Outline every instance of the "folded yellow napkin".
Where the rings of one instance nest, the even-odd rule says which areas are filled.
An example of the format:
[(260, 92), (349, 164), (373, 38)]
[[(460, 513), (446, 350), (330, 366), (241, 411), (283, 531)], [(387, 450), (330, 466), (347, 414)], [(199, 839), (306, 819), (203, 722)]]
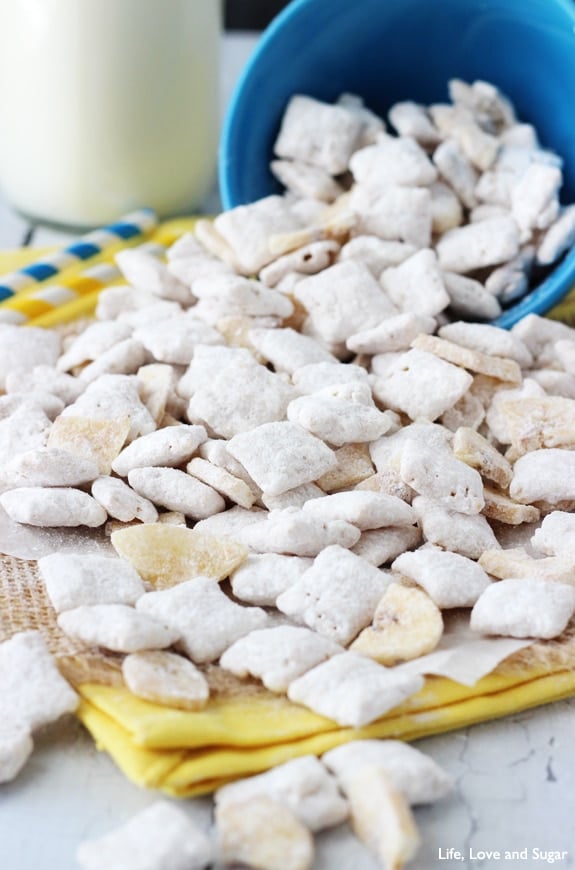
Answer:
[[(187, 712), (140, 700), (123, 687), (85, 682), (78, 686), (82, 700), (77, 714), (100, 748), (109, 753), (126, 776), (137, 784), (182, 797), (206, 793), (235, 778), (260, 771), (292, 758), (310, 753), (319, 754), (343, 742), (363, 737), (390, 737), (411, 740), (511, 714), (575, 694), (575, 639), (569, 635), (558, 641), (537, 644), (517, 654), (470, 688), (444, 677), (428, 676), (422, 691), (379, 720), (361, 729), (345, 728), (250, 683), (243, 692), (238, 680), (231, 691), (218, 691), (201, 712)], [(0, 253), (0, 272), (9, 272), (37, 259), (42, 252), (35, 248)], [(183, 219), (162, 224), (150, 239), (166, 245), (193, 227), (194, 219)], [(575, 323), (575, 289), (548, 316)], [(64, 315), (66, 320), (92, 314), (97, 296), (79, 300), (75, 310)], [(41, 325), (56, 325), (63, 315), (56, 310)]]
[(208, 792), (235, 778), (255, 773), (301, 755), (322, 753), (335, 746), (353, 739), (378, 737), (411, 740), (497, 718), (575, 694), (575, 671), (567, 669), (545, 674), (538, 668), (528, 668), (523, 673), (487, 676), (470, 689), (445, 678), (429, 677), (420, 693), (379, 720), (361, 729), (343, 728), (280, 697), (269, 695), (211, 701), (204, 711), (194, 713), (171, 709), (137, 699), (123, 688), (86, 684), (79, 687), (82, 700), (78, 713), (80, 719), (93, 736), (99, 748), (109, 753), (126, 776), (140, 786), (158, 789), (173, 796), (188, 797)]

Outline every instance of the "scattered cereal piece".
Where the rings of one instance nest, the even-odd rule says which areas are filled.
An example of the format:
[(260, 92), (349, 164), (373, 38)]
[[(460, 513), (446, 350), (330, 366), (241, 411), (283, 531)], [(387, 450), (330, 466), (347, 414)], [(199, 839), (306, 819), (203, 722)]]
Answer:
[(375, 278), (379, 279), (383, 270), (391, 266), (396, 266), (417, 252), (417, 248), (413, 245), (404, 242), (385, 240), (373, 235), (360, 235), (350, 239), (341, 249), (338, 257), (340, 261), (352, 259), (362, 263), (368, 268)]
[[(46, 447), (52, 423), (43, 410), (36, 405), (27, 402), (18, 406), (5, 418), (0, 417), (0, 451), (5, 462), (17, 454)], [(0, 403), (2, 398), (11, 398), (9, 397), (0, 397)]]
[(445, 287), (450, 298), (450, 308), (456, 315), (484, 320), (495, 319), (502, 311), (501, 306), (496, 297), (492, 294), (478, 281), (467, 276), (459, 275), (454, 272), (444, 270), (443, 275)]
[(137, 651), (171, 646), (179, 637), (179, 632), (155, 619), (124, 604), (98, 604), (96, 605), (82, 605), (76, 608), (62, 612), (58, 618), (58, 624), (65, 634), (90, 646), (100, 646), (116, 652), (131, 653)]
[(432, 226), (432, 232), (437, 235), (440, 235), (455, 227), (460, 226), (463, 222), (463, 211), (460, 200), (451, 187), (443, 182), (439, 181), (432, 184), (430, 188), (431, 196)]
[(188, 365), (192, 359), (197, 346), (203, 344), (223, 344), (223, 336), (210, 325), (192, 314), (197, 310), (193, 307), (190, 314), (177, 317), (173, 316), (159, 320), (155, 320), (136, 329), (133, 335), (153, 356), (157, 362), (179, 365)]
[(374, 395), (381, 402), (391, 408), (406, 413), (412, 420), (425, 419), (433, 421), (456, 403), (468, 389), (472, 381), (471, 375), (458, 367), (442, 360), (433, 354), (417, 349), (413, 349), (401, 355), (390, 367), (386, 374), (375, 379), (373, 386)]
[(477, 204), (475, 192), (478, 176), (477, 172), (463, 153), (458, 144), (453, 139), (447, 139), (438, 146), (433, 155), (433, 160), (442, 177), (453, 190), (466, 208), (471, 209)]
[(540, 527), (536, 529), (531, 541), (533, 548), (539, 552), (552, 556), (567, 556), (575, 551), (575, 515), (559, 511), (553, 511), (544, 518)]
[(31, 486), (12, 489), (0, 495), (0, 503), (8, 515), (17, 522), (34, 526), (47, 527), (67, 527), (82, 526), (97, 527), (103, 525), (107, 518), (106, 511), (89, 495), (79, 490), (67, 487), (62, 488)]
[[(340, 387), (328, 387), (309, 396), (303, 396), (292, 401), (288, 406), (287, 413), (288, 420), (299, 425), (317, 437), (335, 446), (353, 443), (372, 441), (384, 434), (392, 425), (392, 419), (373, 405), (364, 403), (361, 388), (364, 385), (359, 382), (347, 384)], [(366, 391), (371, 403), (371, 389), (366, 385)]]
[(308, 197), (325, 202), (332, 202), (343, 193), (343, 189), (327, 171), (321, 167), (312, 165), (301, 160), (273, 160), (270, 165), (270, 169), (276, 178), (291, 192), (302, 197)]
[(404, 101), (393, 104), (388, 113), (389, 120), (400, 136), (411, 137), (424, 147), (431, 147), (439, 144), (441, 138), (429, 116), (424, 106), (410, 101)]
[(454, 788), (450, 778), (433, 759), (409, 744), (398, 740), (371, 740), (355, 740), (330, 750), (322, 756), (322, 761), (338, 778), (345, 793), (351, 779), (360, 767), (371, 766), (383, 769), (390, 782), (404, 797), (410, 805), (427, 804), (432, 803), (446, 796)]
[[(6, 710), (12, 710), (17, 718), (17, 722), (32, 731), (56, 720), (65, 714), (74, 712), (78, 703), (77, 695), (58, 671), (54, 658), (49, 651), (41, 634), (37, 631), (25, 631), (14, 635), (8, 640), (0, 644), (0, 691)], [(6, 725), (11, 721), (7, 718)]]
[(3, 721), (0, 725), (0, 785), (16, 778), (20, 771), (25, 765), (33, 750), (33, 742), (29, 729), (21, 723), (8, 721)]
[(56, 367), (44, 364), (35, 366), (32, 370), (20, 370), (9, 373), (6, 377), (5, 389), (7, 394), (18, 393), (35, 393), (39, 391), (46, 391), (59, 398), (67, 405), (75, 401), (84, 389), (85, 385), (75, 377), (58, 371)]
[(238, 802), (216, 806), (216, 821), (219, 839), (219, 851), (224, 863), (234, 865), (239, 864), (271, 870), (311, 870), (314, 856), (314, 845), (311, 833), (285, 805), (267, 797), (254, 797)]
[(74, 339), (57, 361), (56, 366), (58, 371), (64, 373), (84, 364), (95, 360), (123, 340), (130, 338), (133, 329), (128, 325), (111, 320), (90, 324)]
[(324, 549), (316, 558), (312, 567), (276, 599), (276, 605), (282, 612), (304, 623), (317, 632), (344, 645), (348, 644), (372, 620), (375, 609), (385, 590), (392, 580), (391, 574), (381, 571), (339, 545), (332, 545)]
[(409, 187), (424, 187), (433, 183), (437, 178), (437, 171), (425, 152), (415, 140), (407, 137), (386, 137), (376, 143), (355, 151), (349, 161), (349, 169), (358, 184), (366, 183), (376, 189), (384, 190), (389, 184)]
[(288, 625), (282, 625), (271, 628), (256, 630), (238, 640), (224, 652), (220, 660), (220, 666), (240, 677), (253, 676), (260, 679), (269, 690), (275, 692), (285, 692), (292, 681), (310, 669), (334, 655), (343, 652), (343, 648), (336, 642), (304, 627)]
[(299, 276), (310, 274), (315, 274), (330, 266), (333, 262), (340, 249), (339, 244), (331, 239), (312, 243), (278, 258), (263, 269), (260, 273), (259, 278), (267, 287), (277, 287), (283, 279), (290, 274), (295, 273)]
[(77, 851), (77, 861), (84, 870), (202, 870), (212, 861), (212, 848), (207, 837), (188, 817), (185, 812), (174, 804), (166, 801), (157, 801), (133, 817), (121, 827), (95, 840), (82, 842)]
[(361, 727), (377, 719), (420, 690), (424, 682), (422, 677), (404, 675), (386, 668), (369, 659), (354, 653), (344, 652), (317, 666), (293, 682), (288, 689), (288, 696), (291, 700), (335, 721), (342, 726)]
[(314, 363), (300, 367), (293, 372), (292, 381), (299, 394), (313, 394), (333, 386), (339, 386), (345, 384), (368, 383), (368, 375), (366, 369), (351, 363), (341, 363), (335, 362), (326, 362)]
[(541, 366), (553, 361), (554, 357), (553, 348), (554, 343), (561, 340), (573, 340), (573, 329), (566, 324), (534, 314), (528, 314), (517, 323), (512, 329), (512, 334), (520, 338), (528, 347), (537, 363)]
[(144, 468), (133, 468), (128, 474), (128, 481), (131, 487), (141, 496), (171, 511), (179, 511), (195, 519), (201, 519), (226, 509), (224, 499), (216, 491), (185, 472), (172, 468), (146, 467)]
[(471, 516), (462, 514), (449, 510), (439, 503), (419, 495), (413, 502), (413, 506), (418, 516), (422, 529), (424, 537), (428, 542), (471, 559), (478, 559), (485, 550), (499, 547), (498, 542), (487, 520), (480, 514)]
[[(292, 507), (298, 508), (303, 507), (306, 501), (314, 498), (321, 497), (325, 494), (324, 489), (314, 483), (303, 484), (277, 496), (272, 496), (268, 494), (262, 494), (261, 499), (263, 505), (270, 511), (281, 510)], [(318, 483), (331, 473), (330, 472), (318, 479)], [(332, 473), (337, 473), (337, 467)], [(336, 456), (340, 451), (335, 451)], [(346, 448), (339, 448), (342, 450)]]
[(565, 449), (551, 448), (535, 450), (520, 457), (514, 465), (513, 476), (509, 490), (510, 497), (521, 503), (531, 504), (542, 500), (556, 505), (559, 501), (575, 499), (575, 452)]
[(284, 805), (307, 827), (314, 832), (339, 824), (347, 818), (348, 812), (347, 802), (339, 792), (334, 778), (314, 755), (307, 755), (287, 762), (261, 774), (225, 785), (215, 793), (216, 808), (242, 803), (254, 797), (265, 797)]
[(575, 207), (569, 206), (562, 210), (557, 220), (548, 228), (537, 249), (536, 258), (538, 264), (543, 265), (548, 265), (558, 260), (566, 250), (572, 247), (575, 242)]
[(6, 379), (9, 374), (32, 371), (36, 366), (42, 365), (55, 366), (60, 352), (61, 343), (59, 335), (54, 331), (32, 327), (22, 330), (19, 326), (2, 323), (0, 327), (0, 389), (5, 390)]
[(209, 687), (206, 679), (199, 669), (188, 659), (173, 653), (157, 650), (147, 650), (129, 654), (122, 663), (122, 673), (127, 687), (133, 694), (150, 702), (186, 710), (196, 711), (205, 707), (209, 697)]
[(276, 553), (307, 557), (314, 557), (327, 547), (337, 543), (344, 547), (350, 547), (357, 543), (361, 534), (358, 528), (342, 520), (328, 521), (319, 517), (314, 517), (312, 513), (293, 507), (271, 511), (265, 519), (252, 523), (240, 533), (240, 540), (254, 551), (262, 553)]
[[(194, 526), (194, 531), (208, 534), (217, 538), (241, 540), (244, 529), (251, 525), (260, 525), (267, 517), (267, 513), (263, 508), (253, 507), (249, 510), (236, 505), (235, 506), (198, 522)], [(244, 556), (238, 561), (238, 565), (248, 553), (247, 548), (243, 549)], [(208, 570), (201, 573), (209, 574)]]
[(212, 464), (204, 459), (198, 457), (191, 460), (186, 467), (187, 473), (215, 490), (225, 497), (245, 508), (250, 508), (254, 503), (256, 496), (247, 484), (242, 480), (234, 476), (224, 469)]
[(133, 249), (125, 249), (115, 255), (116, 262), (127, 282), (139, 290), (153, 294), (161, 298), (176, 301), (185, 305), (192, 302), (193, 298), (188, 287), (171, 275), (164, 263), (150, 253)]
[(291, 234), (301, 229), (301, 221), (284, 198), (277, 196), (269, 196), (247, 205), (240, 206), (220, 214), (211, 225), (228, 246), (235, 260), (236, 271), (247, 276), (256, 274), (280, 253), (273, 250), (270, 243), (272, 238), (280, 234)]
[(494, 634), (520, 638), (529, 637), (549, 639), (560, 635), (575, 612), (575, 588), (561, 583), (551, 583), (536, 579), (504, 579), (486, 589), (475, 605), (471, 613), (471, 629), (484, 634)]
[(93, 483), (91, 491), (93, 497), (106, 511), (109, 516), (122, 522), (129, 522), (136, 520), (146, 523), (154, 523), (158, 521), (158, 513), (152, 502), (139, 495), (124, 482), (112, 477), (100, 477)]
[(449, 451), (426, 446), (414, 440), (408, 440), (402, 453), (399, 471), (402, 480), (417, 493), (440, 503), (449, 509), (464, 514), (478, 514), (484, 506), (483, 483), (478, 472), (458, 459)]
[(459, 273), (465, 273), (488, 266), (498, 265), (516, 256), (519, 250), (519, 232), (515, 221), (510, 217), (499, 217), (452, 229), (443, 235), (438, 242), (436, 248), (439, 263), (442, 268)]
[(364, 629), (350, 646), (350, 651), (365, 655), (388, 667), (425, 655), (435, 649), (443, 633), (443, 622), (440, 610), (429, 596), (420, 589), (406, 587), (394, 583), (388, 587), (376, 608), (371, 626)]
[(147, 593), (137, 601), (137, 611), (167, 625), (179, 638), (178, 646), (197, 664), (217, 660), (226, 649), (243, 636), (266, 625), (268, 617), (265, 611), (256, 607), (245, 607), (235, 603), (223, 593), (218, 583), (212, 578), (197, 576), (170, 589)]
[(157, 430), (136, 439), (119, 453), (112, 463), (112, 468), (119, 476), (126, 477), (132, 469), (137, 468), (156, 466), (169, 467), (178, 466), (189, 460), (196, 450), (207, 438), (207, 434), (203, 426), (193, 425), (181, 425)]
[(274, 329), (256, 328), (249, 331), (250, 341), (268, 362), (272, 363), (276, 371), (284, 371), (290, 374), (304, 366), (316, 363), (337, 363), (333, 355), (311, 338), (301, 334), (290, 328), (282, 329)]
[(371, 195), (367, 195), (364, 186), (357, 186), (354, 193), (354, 203), (358, 222), (357, 233), (377, 236), (384, 240), (397, 241), (411, 245), (418, 249), (429, 247), (431, 241), (432, 219), (431, 192), (425, 188), (412, 188), (396, 186), (389, 186), (379, 195), (374, 203), (370, 202)]
[(406, 526), (413, 525), (415, 521), (415, 515), (411, 507), (399, 498), (384, 493), (355, 490), (355, 491), (338, 493), (310, 500), (304, 504), (303, 509), (311, 514), (327, 521), (340, 520), (353, 524), (362, 530), (375, 529), (390, 526)]
[(52, 605), (58, 613), (85, 605), (108, 604), (133, 605), (144, 592), (145, 588), (138, 574), (130, 564), (117, 558), (86, 554), (79, 555), (63, 553), (54, 553), (38, 559), (38, 567)]
[(312, 560), (308, 558), (270, 553), (263, 554), (250, 554), (244, 563), (235, 570), (231, 576), (231, 583), (234, 596), (242, 601), (261, 606), (275, 606), (277, 597), (299, 579), (312, 564)]
[(75, 455), (64, 450), (53, 448), (39, 448), (18, 454), (7, 462), (3, 467), (1, 475), (2, 484), (13, 488), (31, 486), (50, 487), (54, 486), (75, 487), (94, 481), (99, 474), (98, 465), (93, 460)]
[(284, 294), (270, 288), (256, 280), (252, 280), (237, 275), (224, 273), (198, 278), (194, 283), (194, 293), (200, 301), (194, 308), (194, 315), (215, 326), (223, 316), (275, 317), (281, 320), (289, 318), (294, 312), (293, 302)]
[(399, 311), (404, 312), (416, 311), (426, 317), (432, 317), (440, 313), (449, 305), (450, 299), (444, 285), (442, 273), (438, 265), (435, 251), (425, 247), (396, 267), (391, 267), (383, 271), (381, 278), (381, 285)]
[(104, 374), (134, 374), (146, 362), (147, 354), (142, 344), (134, 338), (128, 338), (115, 345), (82, 369), (78, 376), (80, 380), (89, 384)]
[(306, 277), (298, 282), (294, 290), (294, 296), (308, 312), (311, 323), (321, 340), (327, 343), (345, 342), (351, 335), (364, 329), (376, 326), (384, 318), (395, 312), (393, 306), (367, 267), (353, 260), (344, 260), (324, 270), (319, 274)]
[(59, 420), (68, 417), (76, 417), (92, 420), (101, 420), (114, 421), (128, 417), (130, 422), (129, 435), (130, 440), (153, 431), (156, 427), (155, 421), (140, 400), (136, 377), (132, 375), (108, 374), (101, 376), (91, 383), (75, 402), (65, 408)]
[(29, 413), (33, 409), (43, 412), (46, 417), (53, 420), (61, 413), (65, 406), (64, 402), (58, 397), (49, 392), (40, 390), (37, 390), (32, 393), (21, 393), (13, 392), (0, 397), (0, 418), (6, 419), (13, 415), (16, 411), (21, 410)]
[(513, 187), (511, 193), (511, 212), (520, 228), (524, 230), (530, 230), (536, 227), (540, 229), (546, 229), (556, 216), (556, 213), (550, 222), (541, 218), (549, 206), (557, 197), (558, 191), (562, 181), (562, 174), (559, 168), (535, 162), (530, 164)]
[(408, 350), (413, 340), (421, 333), (433, 333), (436, 327), (436, 321), (431, 317), (420, 313), (406, 312), (386, 318), (374, 328), (360, 332), (347, 339), (347, 347), (354, 352), (374, 354)]
[(141, 577), (158, 588), (170, 587), (197, 575), (204, 575), (217, 580), (225, 579), (247, 556), (246, 548), (232, 540), (214, 537), (199, 531), (166, 524), (157, 523), (137, 526), (115, 532), (111, 535), (111, 542), (120, 556), (130, 561)]
[(294, 396), (293, 388), (264, 366), (257, 364), (253, 359), (249, 362), (236, 361), (213, 375), (209, 383), (198, 388), (191, 397), (188, 409), (188, 418), (194, 422), (202, 422), (219, 437), (227, 438), (251, 430), (266, 423), (283, 420), (289, 403)]
[(316, 480), (336, 465), (337, 461), (333, 452), (320, 440), (298, 425), (291, 422), (270, 422), (236, 435), (230, 440), (227, 448), (230, 454), (242, 464), (253, 479), (267, 494), (278, 495), (302, 484)]
[(403, 553), (392, 564), (393, 571), (409, 578), (422, 586), (439, 608), (470, 607), (490, 584), (489, 578), (481, 566), (460, 554), (444, 551), (435, 546), (428, 546), (415, 551)]
[(393, 527), (362, 532), (361, 538), (351, 551), (373, 565), (379, 567), (392, 561), (403, 552), (414, 548), (421, 542), (421, 530), (416, 526)]
[(284, 113), (279, 134), (274, 146), (274, 151), (279, 157), (298, 160), (322, 168), (332, 176), (344, 172), (361, 133), (362, 123), (358, 115), (341, 106), (331, 105), (303, 95), (295, 95), (290, 100)]

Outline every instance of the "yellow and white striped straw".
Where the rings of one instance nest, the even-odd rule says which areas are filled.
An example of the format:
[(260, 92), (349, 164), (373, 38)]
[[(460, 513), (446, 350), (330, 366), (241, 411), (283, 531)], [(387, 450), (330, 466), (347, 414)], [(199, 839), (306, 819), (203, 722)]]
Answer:
[(149, 233), (156, 228), (158, 222), (155, 214), (151, 209), (145, 208), (129, 214), (110, 225), (93, 231), (85, 235), (70, 245), (16, 271), (0, 277), (0, 310), (12, 306), (25, 294), (36, 291), (41, 284), (58, 279), (75, 268), (90, 260), (105, 254), (116, 245), (124, 246)]
[[(24, 325), (45, 317), (55, 311), (65, 314), (65, 309), (70, 305), (92, 295), (96, 296), (103, 288), (122, 280), (122, 274), (114, 263), (99, 263), (81, 272), (70, 278), (65, 285), (48, 284), (13, 300), (13, 306), (0, 306), (0, 323)], [(147, 242), (136, 247), (138, 250), (160, 257), (165, 254), (166, 246), (155, 242)]]

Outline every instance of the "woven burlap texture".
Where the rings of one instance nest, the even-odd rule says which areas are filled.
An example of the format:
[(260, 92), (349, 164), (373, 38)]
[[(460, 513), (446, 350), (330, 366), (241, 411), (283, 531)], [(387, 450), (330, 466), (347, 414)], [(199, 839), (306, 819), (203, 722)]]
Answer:
[[(97, 648), (87, 649), (66, 636), (58, 626), (56, 613), (49, 600), (36, 563), (0, 554), (0, 641), (5, 640), (18, 632), (35, 629), (42, 633), (51, 652), (56, 656), (61, 673), (74, 684), (97, 683), (109, 685), (122, 685), (121, 661), (123, 657)], [(506, 675), (546, 671), (551, 672), (565, 670), (575, 665), (575, 619), (560, 638), (535, 643), (505, 660), (497, 669), (497, 673)], [(213, 695), (242, 695), (265, 692), (260, 684), (252, 680), (240, 681), (213, 664), (204, 668)]]

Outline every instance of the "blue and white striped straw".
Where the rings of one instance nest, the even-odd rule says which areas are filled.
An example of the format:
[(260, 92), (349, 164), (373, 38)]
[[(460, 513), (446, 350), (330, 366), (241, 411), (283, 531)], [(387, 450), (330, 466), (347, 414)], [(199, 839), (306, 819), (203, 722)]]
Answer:
[(157, 226), (157, 217), (151, 209), (144, 208), (127, 215), (111, 225), (90, 232), (69, 246), (19, 270), (0, 277), (0, 303), (47, 280), (52, 280), (71, 267), (100, 255), (115, 244), (128, 241), (149, 232)]
[[(49, 284), (44, 287), (39, 287), (14, 301), (15, 307), (0, 307), (0, 324), (24, 325), (35, 318), (49, 313), (81, 299), (123, 279), (120, 269), (113, 263), (102, 262), (76, 274), (67, 281), (66, 285)], [(165, 254), (167, 246), (150, 241), (136, 247), (135, 249), (160, 258)]]

